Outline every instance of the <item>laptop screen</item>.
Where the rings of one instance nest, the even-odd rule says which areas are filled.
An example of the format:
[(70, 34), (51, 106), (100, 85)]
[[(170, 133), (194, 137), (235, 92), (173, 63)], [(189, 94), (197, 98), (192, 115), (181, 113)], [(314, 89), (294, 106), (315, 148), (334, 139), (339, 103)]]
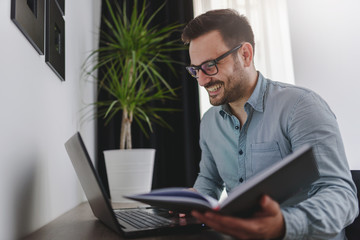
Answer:
[(94, 215), (115, 231), (121, 234), (120, 226), (114, 214), (110, 203), (107, 197), (99, 177), (95, 169), (80, 134), (78, 132), (70, 138), (65, 144), (65, 147), (71, 160), (86, 196), (93, 211)]

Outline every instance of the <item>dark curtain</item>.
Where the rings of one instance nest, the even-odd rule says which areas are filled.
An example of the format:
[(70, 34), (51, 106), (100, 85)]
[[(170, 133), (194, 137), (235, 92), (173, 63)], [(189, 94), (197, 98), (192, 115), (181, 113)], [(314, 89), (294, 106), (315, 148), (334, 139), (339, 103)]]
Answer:
[[(155, 148), (156, 151), (153, 182), (152, 189), (167, 187), (173, 187), (177, 186), (186, 187), (191, 187), (196, 179), (200, 157), (200, 150), (198, 142), (199, 138), (199, 125), (200, 121), (198, 87), (197, 83), (186, 71), (184, 65), (176, 65), (175, 68), (177, 73), (176, 77), (166, 66), (160, 66), (163, 75), (169, 82), (172, 87), (180, 87), (178, 94), (179, 101), (169, 101), (165, 103), (167, 107), (180, 109), (182, 111), (176, 112), (166, 113), (162, 115), (167, 122), (172, 126), (173, 130), (168, 129), (155, 125), (153, 133), (147, 139), (143, 134), (135, 122), (132, 125), (133, 148)], [(104, 126), (104, 120), (98, 119), (97, 160), (97, 169), (105, 187), (108, 189), (107, 177), (103, 154), (103, 150), (116, 149), (119, 145), (121, 117), (120, 115), (114, 118), (108, 125)], [(152, 24), (161, 26), (176, 22), (177, 23), (185, 24), (193, 18), (193, 9), (192, 0), (168, 0), (165, 6), (153, 21)], [(188, 50), (173, 52), (172, 58), (185, 64), (189, 63)], [(148, 17), (160, 7), (163, 1), (147, 1), (148, 6), (147, 10)], [(104, 0), (102, 6), (102, 16), (108, 16), (107, 8)], [(132, 7), (133, 0), (127, 1), (129, 17)], [(100, 92), (98, 98), (102, 100), (109, 98), (106, 94)], [(172, 37), (174, 39), (181, 39), (181, 31)], [(106, 30), (102, 21), (101, 26), (103, 30)], [(120, 6), (122, 6), (123, 0), (119, 0)]]

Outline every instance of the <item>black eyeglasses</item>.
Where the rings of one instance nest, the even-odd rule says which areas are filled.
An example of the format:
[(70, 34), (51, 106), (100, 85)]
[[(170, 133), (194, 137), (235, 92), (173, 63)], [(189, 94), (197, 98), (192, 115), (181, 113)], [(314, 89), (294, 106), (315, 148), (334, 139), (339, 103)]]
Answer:
[(205, 75), (212, 76), (217, 74), (218, 73), (218, 69), (217, 64), (218, 62), (237, 50), (242, 47), (243, 44), (240, 44), (240, 45), (230, 50), (217, 58), (213, 60), (206, 61), (201, 64), (197, 66), (190, 66), (186, 67), (187, 71), (191, 74), (192, 77), (197, 78), (198, 78), (198, 73), (200, 69)]

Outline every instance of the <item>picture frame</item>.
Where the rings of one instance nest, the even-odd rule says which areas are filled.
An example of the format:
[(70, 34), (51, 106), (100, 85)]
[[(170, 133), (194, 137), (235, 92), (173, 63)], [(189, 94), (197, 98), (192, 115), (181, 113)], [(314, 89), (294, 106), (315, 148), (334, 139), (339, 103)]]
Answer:
[(56, 1), (57, 0), (46, 0), (46, 29), (45, 52), (45, 61), (48, 65), (56, 74), (62, 81), (65, 81), (65, 21)]
[(11, 19), (28, 40), (39, 54), (42, 55), (44, 54), (44, 6), (45, 0), (11, 0)]
[(65, 0), (56, 0), (56, 1), (61, 12), (64, 17), (65, 14)]

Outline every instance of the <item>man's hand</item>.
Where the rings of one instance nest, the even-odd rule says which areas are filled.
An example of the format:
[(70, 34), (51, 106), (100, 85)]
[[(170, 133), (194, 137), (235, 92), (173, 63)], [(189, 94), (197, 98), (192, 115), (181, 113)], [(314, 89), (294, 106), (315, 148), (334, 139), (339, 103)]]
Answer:
[(196, 211), (192, 211), (192, 215), (208, 226), (220, 232), (230, 235), (239, 239), (265, 239), (280, 238), (284, 236), (285, 232), (285, 224), (283, 216), (280, 210), (279, 204), (270, 198), (270, 197), (266, 195), (261, 198), (260, 202), (261, 210), (256, 213), (250, 218), (239, 218), (221, 215), (213, 212), (209, 212), (201, 213)]
[[(184, 213), (178, 213), (178, 216), (182, 218), (187, 216), (186, 215), (185, 213)], [(195, 192), (197, 192), (195, 188), (188, 188), (188, 190)], [(170, 214), (174, 214), (174, 212), (173, 211), (169, 211)]]

